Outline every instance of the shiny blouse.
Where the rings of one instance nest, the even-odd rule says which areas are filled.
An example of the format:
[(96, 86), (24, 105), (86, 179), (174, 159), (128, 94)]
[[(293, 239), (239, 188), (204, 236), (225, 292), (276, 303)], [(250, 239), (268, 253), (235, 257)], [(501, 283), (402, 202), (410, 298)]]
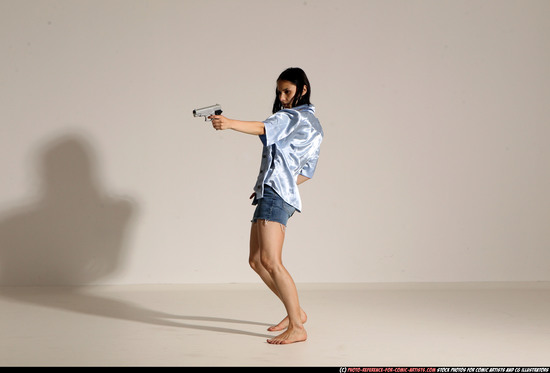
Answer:
[(254, 190), (256, 194), (256, 199), (263, 198), (264, 184), (272, 187), (283, 200), (294, 207), (299, 213), (302, 208), (302, 204), (297, 183), (297, 178), (299, 174), (309, 178), (313, 177), (318, 161), (322, 139), (324, 134), (321, 126), (315, 115), (315, 107), (311, 105), (304, 105), (289, 109), (283, 109), (272, 115), (263, 122), (265, 127), (265, 134), (260, 136), (263, 146), (260, 170)]

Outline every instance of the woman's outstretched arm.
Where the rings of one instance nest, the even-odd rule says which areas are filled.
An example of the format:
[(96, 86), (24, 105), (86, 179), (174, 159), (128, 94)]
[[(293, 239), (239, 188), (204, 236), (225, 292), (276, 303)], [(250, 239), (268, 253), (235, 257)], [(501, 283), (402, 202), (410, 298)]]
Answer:
[(240, 132), (252, 135), (261, 135), (265, 134), (265, 126), (263, 122), (249, 121), (242, 121), (230, 119), (224, 116), (220, 115), (214, 115), (207, 118), (212, 120), (213, 127), (217, 130), (222, 130), (231, 129)]

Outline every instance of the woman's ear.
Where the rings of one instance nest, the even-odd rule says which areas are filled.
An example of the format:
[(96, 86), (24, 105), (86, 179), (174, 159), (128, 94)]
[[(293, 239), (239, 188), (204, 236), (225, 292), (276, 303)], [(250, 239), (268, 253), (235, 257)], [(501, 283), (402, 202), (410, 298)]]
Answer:
[(308, 86), (304, 85), (302, 95), (303, 97), (307, 92), (307, 87)]

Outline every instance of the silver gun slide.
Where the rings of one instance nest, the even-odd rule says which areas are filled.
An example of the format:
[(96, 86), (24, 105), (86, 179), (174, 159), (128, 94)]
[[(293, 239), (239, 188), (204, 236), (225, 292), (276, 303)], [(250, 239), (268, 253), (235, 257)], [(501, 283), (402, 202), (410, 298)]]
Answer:
[(206, 107), (193, 110), (193, 116), (196, 117), (205, 117), (205, 121), (208, 121), (208, 117), (211, 115), (221, 115), (223, 111), (222, 110), (220, 104), (215, 104), (217, 105), (213, 105)]

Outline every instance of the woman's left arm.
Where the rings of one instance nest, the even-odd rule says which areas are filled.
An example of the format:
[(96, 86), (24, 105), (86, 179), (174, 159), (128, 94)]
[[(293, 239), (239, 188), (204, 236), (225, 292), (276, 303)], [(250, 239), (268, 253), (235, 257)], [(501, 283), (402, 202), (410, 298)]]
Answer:
[(213, 127), (217, 130), (222, 130), (231, 129), (240, 132), (252, 135), (261, 135), (265, 134), (265, 126), (263, 122), (249, 121), (242, 121), (230, 119), (224, 116), (220, 115), (214, 115), (207, 118), (212, 120)]
[(299, 185), (308, 180), (309, 180), (311, 179), (301, 174), (299, 174), (297, 178), (297, 185)]

